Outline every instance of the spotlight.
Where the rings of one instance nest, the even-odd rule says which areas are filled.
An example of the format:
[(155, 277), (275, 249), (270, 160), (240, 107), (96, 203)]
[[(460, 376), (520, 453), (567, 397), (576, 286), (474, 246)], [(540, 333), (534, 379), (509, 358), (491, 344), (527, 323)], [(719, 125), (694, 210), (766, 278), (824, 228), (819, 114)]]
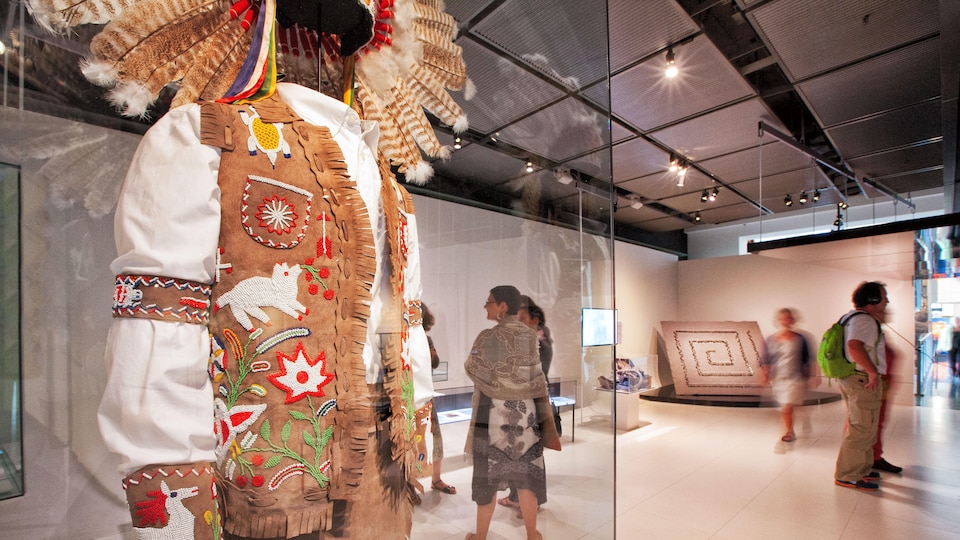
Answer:
[(462, 148), (462, 142), (461, 137), (457, 136), (454, 140), (453, 149), (457, 150)]
[(792, 206), (793, 202), (792, 197), (788, 194), (787, 194), (784, 199), (784, 205), (788, 207)]
[(808, 202), (808, 198), (806, 192), (804, 191), (800, 193), (799, 202), (802, 206)]
[(532, 162), (531, 161), (527, 161), (526, 163), (526, 167), (525, 169), (527, 173), (531, 173), (534, 171), (534, 167)]
[(816, 189), (813, 194), (812, 200), (814, 201), (812, 202), (818, 202), (820, 198), (820, 193), (819, 189)]
[(672, 78), (676, 77), (678, 73), (678, 69), (676, 65), (675, 59), (675, 55), (671, 46), (666, 53), (666, 63), (665, 76), (668, 78)]
[(844, 202), (846, 201), (842, 201), (838, 203), (838, 208), (840, 209), (844, 209), (848, 208), (848, 203)]
[(694, 221), (698, 223), (701, 222), (701, 218), (702, 219), (699, 211), (697, 211), (694, 215)]
[(642, 201), (637, 196), (631, 195), (628, 199), (630, 202), (630, 207), (637, 210), (641, 209), (644, 205)]
[(707, 202), (709, 198), (708, 192), (705, 188), (702, 193), (700, 198), (701, 202)]
[(718, 187), (714, 187), (713, 191), (712, 191), (708, 197), (709, 202), (715, 202), (719, 194), (719, 192)]
[(680, 163), (678, 158), (675, 156), (671, 154), (670, 158), (669, 171), (674, 173), (678, 171)]

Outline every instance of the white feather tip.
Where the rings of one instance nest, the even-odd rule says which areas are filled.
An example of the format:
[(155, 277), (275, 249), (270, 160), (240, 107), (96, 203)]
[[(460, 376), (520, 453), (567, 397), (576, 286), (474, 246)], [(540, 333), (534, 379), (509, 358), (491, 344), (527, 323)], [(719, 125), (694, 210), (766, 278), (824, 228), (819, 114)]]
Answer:
[(111, 86), (117, 82), (118, 78), (117, 72), (112, 64), (104, 61), (93, 59), (82, 59), (80, 63), (80, 69), (83, 74), (88, 80), (97, 85), (106, 87)]
[(453, 131), (458, 134), (462, 133), (468, 129), (469, 123), (466, 115), (465, 114), (457, 117), (457, 118), (453, 126)]
[(432, 166), (428, 163), (421, 160), (412, 167), (408, 166), (405, 172), (405, 177), (407, 182), (413, 184), (422, 186), (426, 184), (429, 179), (433, 176), (434, 171)]
[(464, 92), (464, 97), (467, 101), (472, 100), (475, 96), (477, 92), (476, 86), (472, 80), (468, 78), (465, 85)]
[(442, 146), (436, 156), (445, 161), (450, 159), (452, 155), (452, 147), (448, 146)]
[(57, 16), (56, 12), (49, 12), (42, 6), (37, 6), (34, 1), (27, 0), (24, 4), (28, 12), (36, 23), (44, 30), (52, 34), (64, 34), (67, 28), (62, 16)]
[(114, 88), (109, 94), (109, 99), (120, 111), (122, 115), (129, 117), (138, 117), (143, 118), (147, 117), (147, 110), (156, 98), (146, 87), (137, 83), (124, 83)]

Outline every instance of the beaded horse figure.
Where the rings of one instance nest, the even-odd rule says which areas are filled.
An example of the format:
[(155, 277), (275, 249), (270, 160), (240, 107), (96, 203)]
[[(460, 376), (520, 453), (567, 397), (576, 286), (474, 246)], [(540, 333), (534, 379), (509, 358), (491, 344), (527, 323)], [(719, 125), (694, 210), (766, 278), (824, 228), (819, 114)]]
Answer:
[(153, 525), (157, 523), (163, 524), (163, 528), (145, 527), (133, 527), (137, 540), (192, 540), (194, 536), (194, 524), (195, 518), (183, 504), (183, 500), (198, 495), (199, 489), (195, 486), (170, 490), (165, 481), (161, 481), (160, 489), (148, 492), (151, 499), (147, 501), (140, 501), (136, 503), (136, 514), (140, 519), (140, 525)]

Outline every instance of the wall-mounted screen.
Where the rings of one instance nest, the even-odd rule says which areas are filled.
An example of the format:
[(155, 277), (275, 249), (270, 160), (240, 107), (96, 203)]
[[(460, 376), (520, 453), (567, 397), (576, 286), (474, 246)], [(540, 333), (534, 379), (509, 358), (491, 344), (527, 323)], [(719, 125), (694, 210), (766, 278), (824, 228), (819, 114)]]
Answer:
[(582, 346), (587, 347), (595, 346), (614, 345), (617, 341), (617, 315), (616, 310), (612, 309), (596, 308), (582, 308)]

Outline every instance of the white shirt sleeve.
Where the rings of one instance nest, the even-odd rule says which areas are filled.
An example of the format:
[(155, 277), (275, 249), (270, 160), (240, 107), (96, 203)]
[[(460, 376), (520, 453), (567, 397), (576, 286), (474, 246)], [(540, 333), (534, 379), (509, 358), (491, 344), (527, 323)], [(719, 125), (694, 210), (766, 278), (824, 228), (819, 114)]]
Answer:
[[(109, 376), (98, 414), (99, 428), (108, 448), (121, 455), (120, 474), (127, 475), (149, 464), (176, 464), (214, 460), (212, 391), (207, 372), (210, 344), (207, 329), (204, 325), (144, 319), (116, 318), (108, 335), (106, 353)], [(146, 133), (131, 163), (116, 211), (115, 230), (118, 256), (110, 266), (112, 273), (170, 277), (212, 284), (220, 225), (220, 192), (217, 182), (219, 150), (201, 144), (199, 106), (192, 103), (169, 112)]]
[[(414, 404), (417, 409), (423, 407), (434, 395), (431, 358), (427, 336), (422, 324), (410, 326), (408, 341), (409, 348), (408, 353), (413, 372), (414, 390)], [(405, 302), (421, 301), (422, 293), (420, 257), (416, 218), (415, 214), (407, 214), (407, 240), (408, 244), (407, 265), (405, 272)]]

